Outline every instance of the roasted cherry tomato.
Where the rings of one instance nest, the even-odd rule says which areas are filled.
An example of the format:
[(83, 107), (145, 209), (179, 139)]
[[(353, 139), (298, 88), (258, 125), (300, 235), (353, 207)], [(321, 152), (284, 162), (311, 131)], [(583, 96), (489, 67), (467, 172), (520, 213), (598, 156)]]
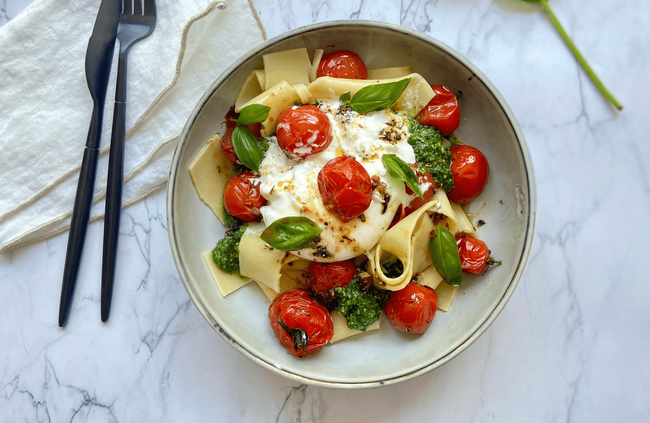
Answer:
[(333, 323), (328, 310), (312, 299), (306, 290), (296, 288), (277, 295), (270, 306), (268, 314), (273, 331), (283, 345), (293, 354), (299, 357), (310, 354), (315, 354), (333, 338)]
[(326, 114), (318, 108), (312, 105), (303, 105), (286, 108), (279, 116), (277, 122), (277, 141), (279, 146), (290, 154), (294, 159), (303, 159), (308, 156), (325, 150), (329, 145), (332, 139), (332, 133), (330, 121)]
[(344, 261), (329, 263), (312, 262), (307, 268), (305, 274), (307, 287), (311, 293), (313, 293), (317, 300), (323, 304), (327, 305), (332, 297), (333, 292), (330, 291), (334, 288), (343, 287), (347, 287), (353, 279), (357, 273), (357, 269), (354, 264), (349, 260)]
[[(226, 131), (220, 140), (220, 143), (225, 156), (232, 162), (237, 164), (241, 164), (238, 160), (237, 156), (232, 143), (232, 133), (237, 125), (237, 123), (231, 120), (240, 116), (234, 112), (234, 107), (231, 107), (225, 117), (226, 121)], [(261, 123), (256, 123), (245, 127), (250, 130), (257, 139), (261, 138)]]
[(327, 162), (318, 175), (318, 185), (320, 194), (326, 208), (338, 215), (341, 221), (347, 222), (361, 215), (370, 206), (372, 199), (372, 182), (365, 168), (355, 159), (349, 156), (341, 156)]
[[(405, 215), (408, 215), (426, 203), (430, 201), (434, 194), (435, 190), (438, 186), (435, 182), (431, 174), (427, 171), (423, 175), (418, 169), (417, 164), (409, 164), (418, 177), (419, 182), (423, 194), (423, 198), (418, 196), (411, 201), (404, 209)], [(406, 189), (406, 193), (410, 195), (415, 194), (405, 183)], [(426, 185), (426, 189), (422, 189), (422, 185)]]
[(368, 79), (367, 69), (362, 59), (354, 52), (344, 50), (340, 50), (325, 55), (322, 57), (317, 70), (317, 77), (328, 76), (337, 78), (356, 79)]
[(451, 170), (454, 182), (454, 187), (447, 194), (449, 200), (462, 205), (467, 204), (480, 195), (487, 183), (489, 172), (489, 166), (486, 158), (477, 148), (467, 145), (458, 145), (451, 148), (451, 155), (452, 159)]
[(428, 328), (436, 312), (438, 305), (438, 298), (434, 290), (427, 286), (424, 286), (414, 282), (411, 282), (401, 290), (391, 292), (390, 297), (385, 306), (384, 311), (390, 322), (393, 327), (401, 331), (412, 334), (420, 334), (425, 332)]
[(434, 126), (444, 137), (452, 133), (458, 128), (460, 121), (460, 116), (458, 102), (456, 96), (446, 87), (442, 85), (430, 85), (434, 92), (434, 96), (427, 105), (415, 118), (418, 122), (424, 125)]
[(488, 265), (490, 258), (490, 251), (485, 242), (476, 238), (469, 236), (463, 233), (455, 236), (457, 244), (461, 263), (461, 267), (463, 271), (477, 275), (482, 273)]
[(234, 176), (227, 184), (224, 193), (224, 205), (229, 214), (244, 221), (254, 221), (258, 219), (260, 215), (260, 207), (266, 204), (266, 200), (261, 196), (259, 175), (251, 171), (247, 171), (242, 174)]
[(232, 133), (235, 127), (227, 127), (226, 131), (219, 141), (225, 156), (233, 163), (238, 164), (242, 164), (238, 160), (232, 141)]

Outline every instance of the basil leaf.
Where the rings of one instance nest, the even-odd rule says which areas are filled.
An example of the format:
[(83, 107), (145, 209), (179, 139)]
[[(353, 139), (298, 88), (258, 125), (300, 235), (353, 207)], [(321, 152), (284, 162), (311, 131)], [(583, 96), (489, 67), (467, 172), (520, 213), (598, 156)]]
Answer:
[(275, 221), (264, 230), (261, 235), (261, 239), (273, 247), (280, 250), (291, 251), (299, 250), (309, 246), (317, 239), (322, 230), (312, 221), (305, 217), (292, 216), (279, 219)]
[(351, 100), (351, 96), (350, 91), (347, 91), (340, 96), (339, 99), (343, 105), (347, 105), (350, 104)]
[(362, 114), (385, 109), (395, 103), (410, 82), (410, 78), (395, 82), (389, 83), (370, 85), (359, 90), (352, 98), (350, 103), (350, 107), (357, 112)]
[(452, 147), (455, 146), (460, 145), (464, 145), (464, 142), (457, 137), (454, 133), (451, 134), (446, 137), (446, 138), (450, 143)]
[(309, 339), (308, 334), (302, 329), (296, 328), (298, 329), (289, 328), (282, 320), (278, 315), (278, 322), (285, 331), (293, 340), (293, 347), (296, 352), (302, 351), (304, 352), (307, 346)]
[(263, 152), (255, 136), (247, 129), (244, 126), (238, 125), (234, 130), (232, 134), (232, 142), (236, 155), (243, 165), (260, 174), (259, 166), (264, 156)]
[(419, 186), (419, 180), (415, 173), (407, 163), (394, 154), (383, 154), (382, 161), (390, 176), (394, 179), (405, 182), (410, 189), (420, 197), (423, 198), (423, 194)]
[(265, 121), (268, 117), (269, 112), (271, 108), (269, 106), (258, 104), (252, 104), (245, 107), (241, 110), (238, 118), (232, 120), (243, 126), (249, 125)]
[(446, 282), (455, 287), (461, 286), (462, 278), (462, 270), (456, 241), (453, 235), (440, 223), (436, 229), (437, 235), (429, 240), (428, 246), (430, 255), (433, 263), (436, 269), (440, 275)]

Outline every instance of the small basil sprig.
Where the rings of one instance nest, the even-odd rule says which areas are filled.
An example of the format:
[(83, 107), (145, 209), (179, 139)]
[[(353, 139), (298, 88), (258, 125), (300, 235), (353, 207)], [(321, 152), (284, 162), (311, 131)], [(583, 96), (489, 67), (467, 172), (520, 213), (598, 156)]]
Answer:
[(339, 99), (343, 105), (349, 105), (351, 101), (351, 96), (350, 91), (347, 91), (340, 96)]
[(252, 132), (243, 126), (239, 125), (233, 130), (232, 137), (232, 143), (237, 157), (243, 165), (256, 172), (259, 174), (261, 173), (259, 167), (264, 157), (264, 154), (256, 138), (252, 133)]
[(274, 248), (287, 251), (293, 251), (308, 247), (317, 239), (322, 230), (312, 221), (305, 217), (291, 216), (278, 219), (269, 225), (261, 234), (261, 239)]
[(429, 240), (428, 247), (433, 264), (440, 275), (447, 283), (455, 287), (461, 286), (462, 278), (462, 271), (458, 249), (456, 241), (453, 235), (440, 223), (436, 229), (437, 235)]
[(405, 182), (410, 189), (420, 197), (423, 198), (423, 194), (419, 186), (419, 180), (415, 173), (407, 163), (394, 154), (383, 154), (382, 161), (390, 176), (394, 179)]
[(258, 104), (252, 104), (242, 109), (238, 118), (231, 120), (238, 123), (233, 131), (232, 136), (232, 144), (238, 159), (243, 165), (261, 174), (259, 167), (264, 157), (264, 153), (253, 133), (244, 126), (262, 122), (268, 118), (270, 107)]
[(349, 105), (355, 111), (361, 114), (370, 113), (368, 112), (383, 110), (395, 103), (410, 82), (410, 77), (399, 81), (388, 83), (371, 85), (361, 88), (352, 98), (349, 91), (341, 95), (339, 99), (344, 105)]
[(243, 126), (250, 125), (256, 123), (262, 122), (268, 118), (269, 112), (271, 108), (268, 106), (260, 104), (252, 104), (241, 109), (238, 119), (230, 119), (238, 124)]
[(566, 32), (550, 7), (547, 0), (521, 0), (530, 3), (541, 3), (543, 9), (555, 27), (560, 36), (588, 76), (599, 91), (615, 108), (622, 111), (623, 107), (604, 85), (600, 79), (593, 70)]
[(278, 317), (278, 322), (285, 331), (293, 340), (293, 345), (294, 351), (298, 352), (302, 351), (304, 352), (306, 348), (309, 341), (309, 337), (307, 333), (302, 329), (298, 329), (290, 328)]

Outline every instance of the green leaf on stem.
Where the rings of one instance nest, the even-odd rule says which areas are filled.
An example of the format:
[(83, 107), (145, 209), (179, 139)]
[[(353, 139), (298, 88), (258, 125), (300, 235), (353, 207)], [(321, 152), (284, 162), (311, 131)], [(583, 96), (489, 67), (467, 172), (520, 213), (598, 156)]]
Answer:
[(422, 198), (423, 194), (419, 186), (419, 180), (415, 173), (406, 162), (394, 154), (384, 154), (382, 157), (382, 161), (390, 176), (394, 179), (405, 182), (410, 189), (420, 197)]
[(351, 108), (357, 112), (362, 114), (385, 109), (395, 103), (410, 82), (410, 77), (396, 82), (370, 85), (362, 88), (352, 97), (349, 104)]
[(462, 271), (459, 253), (456, 241), (453, 235), (440, 223), (436, 228), (436, 236), (429, 239), (428, 247), (431, 259), (436, 269), (442, 278), (449, 284), (455, 287), (461, 286), (462, 278)]
[(540, 3), (545, 12), (555, 27), (561, 37), (574, 56), (602, 95), (618, 110), (622, 110), (623, 106), (618, 101), (609, 91), (604, 85), (600, 79), (593, 70), (566, 32), (550, 7), (547, 0), (520, 0), (522, 1), (532, 3)]
[(268, 106), (260, 104), (251, 104), (241, 109), (240, 113), (238, 118), (231, 120), (241, 125), (245, 126), (265, 121), (268, 117), (269, 112), (271, 108)]
[(349, 105), (351, 101), (351, 96), (350, 91), (347, 91), (340, 96), (339, 99), (343, 105)]
[(256, 172), (260, 173), (259, 167), (264, 157), (264, 154), (256, 138), (253, 133), (243, 126), (239, 125), (233, 130), (232, 137), (232, 143), (237, 157), (243, 165)]
[(315, 223), (306, 217), (296, 216), (292, 216), (279, 219), (275, 221), (264, 230), (261, 235), (261, 239), (274, 248), (286, 251), (293, 251), (302, 249), (312, 245), (322, 231)]

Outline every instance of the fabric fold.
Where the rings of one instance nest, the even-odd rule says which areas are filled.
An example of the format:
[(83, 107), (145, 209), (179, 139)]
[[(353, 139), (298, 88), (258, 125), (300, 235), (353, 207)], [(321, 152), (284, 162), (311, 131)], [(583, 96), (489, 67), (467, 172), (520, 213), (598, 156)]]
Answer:
[[(22, 15), (0, 29), (0, 137), (0, 149), (3, 165), (0, 169), (0, 253), (66, 231), (69, 226), (81, 159), (92, 108), (84, 73), (85, 52), (99, 4), (96, 0), (65, 1), (39, 0), (25, 10)], [(158, 21), (155, 32), (136, 46), (129, 57), (127, 125), (123, 206), (131, 205), (166, 184), (173, 151), (188, 116), (210, 84), (229, 66), (243, 54), (264, 40), (266, 36), (252, 1), (242, 0), (217, 1), (157, 0)], [(91, 221), (103, 218), (107, 167), (115, 81), (115, 66), (113, 66), (102, 129), (102, 152), (99, 159)]]

